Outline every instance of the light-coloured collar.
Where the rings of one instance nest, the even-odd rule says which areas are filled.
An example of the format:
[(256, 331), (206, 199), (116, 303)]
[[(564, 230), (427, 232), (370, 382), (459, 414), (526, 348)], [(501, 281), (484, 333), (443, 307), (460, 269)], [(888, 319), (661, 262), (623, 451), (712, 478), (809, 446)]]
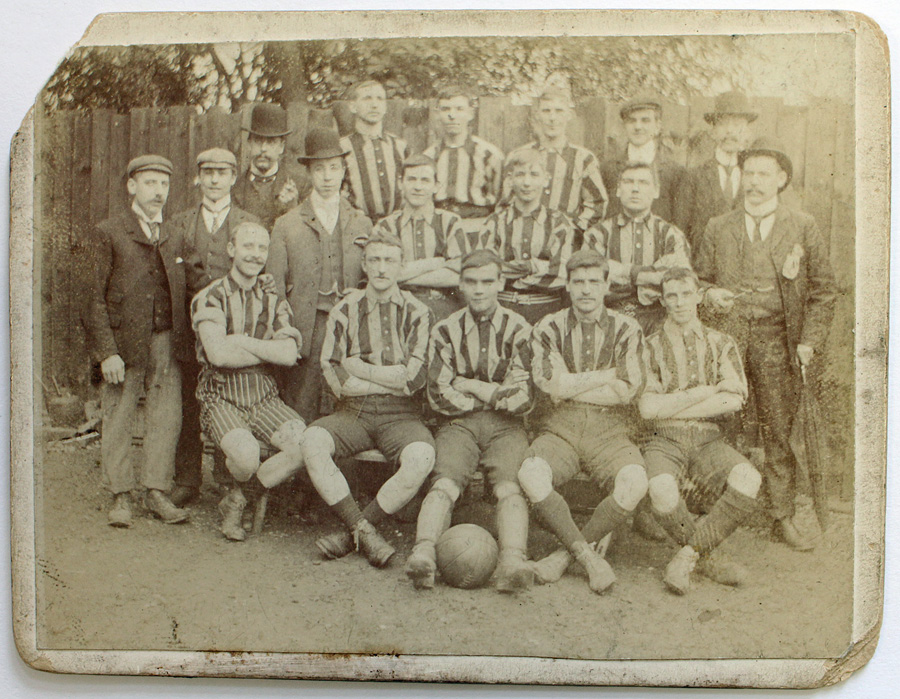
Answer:
[(231, 207), (231, 195), (225, 195), (218, 201), (214, 202), (205, 197), (203, 199), (201, 203), (202, 207), (211, 213), (217, 214)]
[(715, 150), (715, 158), (718, 164), (727, 168), (737, 166), (737, 154), (729, 154), (717, 147)]
[(472, 139), (471, 133), (467, 132), (464, 139), (457, 145), (449, 144), (446, 138), (442, 138), (442, 149), (457, 149), (465, 147)]
[(340, 207), (340, 191), (336, 192), (332, 198), (328, 199), (323, 198), (314, 188), (310, 194), (310, 198), (311, 204), (315, 210), (329, 211), (331, 212), (338, 211)]
[(365, 293), (365, 298), (369, 301), (370, 309), (375, 307), (380, 303), (386, 301), (393, 303), (401, 308), (404, 305), (405, 301), (399, 288), (396, 284), (387, 299), (380, 300), (375, 297), (371, 287), (367, 285)]
[(274, 165), (268, 171), (264, 173), (258, 170), (255, 165), (251, 163), (249, 168), (251, 173), (255, 176), (259, 178), (268, 178), (273, 176), (277, 174), (279, 167), (280, 162), (276, 161)]
[(376, 125), (372, 126), (360, 119), (356, 119), (355, 126), (356, 131), (367, 138), (376, 139), (384, 137), (383, 126), (383, 121)]
[[(573, 306), (569, 309), (570, 311), (568, 320), (570, 325), (570, 330), (582, 323), (590, 322), (591, 319), (581, 314)], [(603, 305), (594, 320), (597, 325), (601, 325), (606, 321), (608, 314), (607, 307)]]
[(767, 217), (773, 214), (776, 210), (779, 203), (779, 198), (777, 194), (769, 200), (758, 205), (753, 205), (745, 200), (744, 204), (745, 212), (751, 216), (758, 217)]
[(245, 291), (251, 291), (256, 296), (262, 298), (262, 291), (258, 275), (254, 280), (253, 284), (249, 286), (242, 285), (234, 276), (234, 269), (232, 268), (227, 275), (226, 279), (234, 289), (232, 290), (242, 289)]
[[(464, 321), (467, 334), (477, 330), (478, 322), (468, 307), (467, 306), (464, 316)], [(502, 325), (503, 315), (503, 307), (498, 303), (490, 319), (491, 324), (494, 329), (499, 331)]]
[(132, 200), (131, 208), (141, 222), (146, 224), (155, 223), (162, 224), (163, 220), (162, 215), (162, 209), (151, 219), (144, 210), (139, 206), (135, 200)]
[(414, 212), (410, 207), (404, 206), (400, 215), (399, 225), (402, 227), (411, 220), (415, 220), (419, 218), (429, 221), (433, 218), (435, 210), (435, 205), (432, 203), (420, 210), (419, 215), (414, 216)]
[(622, 227), (633, 221), (636, 222), (649, 222), (653, 215), (651, 209), (646, 210), (642, 215), (634, 217), (631, 216), (623, 210), (623, 211), (618, 214), (617, 226)]
[(562, 153), (569, 145), (568, 138), (563, 137), (560, 145), (556, 146), (551, 145), (548, 139), (547, 140), (543, 136), (539, 137), (537, 146), (539, 150), (545, 151)]
[(526, 212), (519, 207), (519, 203), (517, 199), (513, 199), (512, 206), (509, 207), (512, 218), (519, 217), (531, 217), (537, 220), (539, 220), (541, 212), (545, 207), (540, 203), (540, 199), (538, 200), (538, 204), (533, 210)]
[(638, 162), (651, 164), (655, 161), (657, 153), (657, 144), (655, 139), (652, 139), (645, 144), (639, 147), (629, 143), (626, 149), (626, 157), (629, 162)]
[(702, 339), (703, 335), (703, 326), (699, 319), (696, 317), (685, 326), (681, 326), (674, 322), (671, 318), (667, 318), (664, 322), (664, 331), (671, 337), (683, 337), (686, 330), (691, 332)]

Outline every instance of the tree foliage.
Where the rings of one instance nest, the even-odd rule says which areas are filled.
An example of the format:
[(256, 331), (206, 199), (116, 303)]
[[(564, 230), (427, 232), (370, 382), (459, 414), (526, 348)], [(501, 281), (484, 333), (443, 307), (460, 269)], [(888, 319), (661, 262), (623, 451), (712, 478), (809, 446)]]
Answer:
[[(467, 85), (484, 95), (506, 95), (526, 103), (550, 80), (566, 81), (575, 98), (599, 95), (619, 101), (649, 90), (674, 101), (736, 89), (771, 95), (784, 68), (769, 52), (756, 49), (753, 37), (711, 36), (685, 37), (483, 37), (334, 40), (233, 44), (87, 48), (77, 50), (63, 62), (44, 92), (48, 108), (106, 108), (124, 111), (134, 107), (192, 104), (201, 112), (217, 105), (234, 112), (246, 103), (259, 100), (285, 103), (305, 99), (322, 108), (343, 97), (351, 83), (371, 77), (385, 83), (389, 96), (421, 101), (433, 97), (441, 87), (452, 82)], [(797, 63), (791, 73), (795, 90), (815, 82), (815, 63), (805, 69)]]

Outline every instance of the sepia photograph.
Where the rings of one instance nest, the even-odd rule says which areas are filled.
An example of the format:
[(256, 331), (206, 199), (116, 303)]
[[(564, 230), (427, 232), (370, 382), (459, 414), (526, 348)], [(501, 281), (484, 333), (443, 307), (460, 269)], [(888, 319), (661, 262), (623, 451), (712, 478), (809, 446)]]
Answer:
[(885, 37), (870, 19), (853, 13), (529, 11), (101, 15), (48, 78), (11, 147), (11, 273), (13, 625), (18, 652), (33, 669), (72, 673), (517, 683), (810, 688), (839, 682), (872, 657), (881, 625), (884, 565), (890, 151), (889, 80)]

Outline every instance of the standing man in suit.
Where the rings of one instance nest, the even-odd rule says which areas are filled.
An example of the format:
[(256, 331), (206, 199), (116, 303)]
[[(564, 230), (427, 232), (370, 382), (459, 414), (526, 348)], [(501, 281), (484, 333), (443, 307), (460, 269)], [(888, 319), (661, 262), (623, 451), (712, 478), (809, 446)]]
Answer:
[(181, 424), (181, 362), (189, 357), (191, 346), (186, 318), (183, 241), (179, 233), (163, 225), (162, 211), (168, 196), (169, 182), (173, 169), (171, 162), (159, 155), (144, 155), (131, 160), (126, 169), (128, 194), (133, 198), (129, 209), (99, 224), (92, 232), (87, 261), (91, 276), (84, 318), (89, 353), (102, 372), (101, 398), (102, 418), (101, 464), (104, 483), (115, 498), (108, 515), (109, 525), (128, 528), (132, 522), (131, 492), (138, 484), (128, 460), (139, 398), (146, 392), (146, 419), (140, 485), (146, 488), (145, 507), (168, 524), (186, 521), (190, 513), (173, 505), (166, 494), (172, 486), (176, 444)]
[(574, 116), (574, 105), (568, 91), (551, 86), (538, 97), (533, 116), (538, 140), (514, 150), (508, 155), (503, 190), (503, 201), (511, 201), (513, 185), (511, 179), (510, 164), (517, 160), (523, 150), (537, 150), (544, 157), (544, 168), (549, 175), (549, 180), (542, 194), (541, 204), (551, 210), (563, 212), (575, 227), (576, 243), (580, 244), (581, 236), (584, 231), (604, 217), (608, 200), (607, 190), (604, 185), (598, 160), (594, 154), (586, 148), (569, 143), (566, 131), (568, 125)]
[(301, 362), (287, 370), (282, 391), (284, 399), (309, 424), (321, 415), (320, 398), (324, 388), (319, 360), (329, 313), (348, 291), (358, 285), (362, 277), (362, 243), (372, 230), (370, 220), (341, 196), (341, 185), (346, 171), (344, 158), (348, 153), (340, 145), (337, 133), (326, 129), (312, 129), (305, 138), (305, 155), (298, 159), (308, 168), (313, 187), (312, 192), (300, 205), (278, 220), (273, 231), (267, 271), (273, 275), (279, 294), (285, 295), (293, 311), (294, 323), (302, 335)]
[(734, 91), (719, 95), (716, 99), (714, 111), (704, 115), (706, 122), (712, 126), (712, 138), (715, 144), (714, 157), (689, 171), (689, 181), (680, 202), (682, 209), (676, 212), (675, 220), (682, 223), (689, 241), (696, 252), (707, 223), (710, 219), (735, 209), (740, 209), (743, 192), (741, 185), (741, 170), (738, 164), (738, 155), (751, 141), (750, 124), (757, 119), (758, 113), (752, 111), (746, 96)]
[(287, 125), (287, 113), (279, 105), (268, 103), (257, 103), (252, 108), (249, 128), (241, 127), (249, 132), (247, 144), (250, 156), (250, 165), (234, 185), (233, 194), (236, 204), (259, 218), (267, 229), (271, 231), (277, 218), (293, 208), (309, 193), (310, 185), (304, 174), (282, 162), (286, 144), (286, 137), (292, 132)]
[[(639, 162), (651, 165), (655, 169), (659, 185), (659, 196), (653, 201), (652, 213), (681, 228), (685, 222), (676, 219), (676, 205), (686, 184), (687, 169), (672, 160), (671, 152), (661, 144), (659, 138), (662, 128), (662, 102), (655, 96), (642, 96), (621, 106), (620, 113), (627, 139), (627, 145), (612, 157), (601, 164), (601, 171), (607, 192), (616, 191), (623, 167), (629, 163)], [(606, 213), (607, 219), (622, 211), (618, 198), (611, 197)]]
[(797, 550), (809, 550), (813, 546), (793, 524), (797, 464), (789, 443), (802, 374), (825, 345), (835, 298), (833, 277), (828, 252), (811, 215), (783, 206), (778, 199), (792, 178), (792, 163), (781, 145), (764, 137), (740, 154), (738, 163), (742, 170), (743, 207), (710, 221), (701, 240), (695, 266), (700, 277), (711, 285), (704, 299), (715, 315), (719, 329), (734, 337), (743, 355), (748, 381), (755, 396), (765, 457), (763, 475), (776, 530), (785, 543)]
[(341, 139), (341, 148), (348, 153), (346, 161), (348, 195), (351, 204), (365, 213), (373, 224), (403, 206), (400, 184), (401, 166), (408, 153), (407, 143), (397, 136), (384, 131), (384, 119), (387, 112), (387, 100), (384, 85), (374, 80), (367, 80), (352, 86), (349, 96), (350, 109), (354, 117), (354, 133)]
[[(184, 239), (187, 292), (188, 302), (198, 292), (213, 281), (226, 275), (232, 266), (227, 247), (231, 230), (244, 222), (259, 223), (259, 218), (233, 205), (231, 194), (236, 178), (237, 165), (235, 155), (226, 149), (214, 148), (201, 152), (197, 157), (198, 176), (197, 182), (201, 195), (201, 203), (181, 213), (172, 219), (171, 226)], [(183, 507), (197, 499), (202, 481), (202, 447), (200, 431), (200, 407), (196, 397), (197, 383), (201, 367), (193, 354), (191, 359), (183, 365), (182, 386), (182, 426), (177, 451), (174, 489), (171, 494), (171, 501), (178, 507)]]

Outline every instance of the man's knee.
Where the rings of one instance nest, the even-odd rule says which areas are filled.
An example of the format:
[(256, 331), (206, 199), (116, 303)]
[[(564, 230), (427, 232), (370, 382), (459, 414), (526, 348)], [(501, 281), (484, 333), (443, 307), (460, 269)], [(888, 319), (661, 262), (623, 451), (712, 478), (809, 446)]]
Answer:
[(522, 464), (518, 472), (518, 481), (527, 498), (533, 503), (540, 502), (547, 498), (553, 490), (552, 482), (553, 474), (550, 465), (543, 459), (539, 457), (528, 457)]
[(735, 465), (730, 472), (727, 481), (728, 485), (735, 490), (751, 498), (756, 498), (762, 483), (762, 478), (760, 473), (750, 464), (745, 462)]
[(495, 484), (493, 490), (495, 496), (498, 503), (510, 497), (522, 497), (522, 490), (519, 484), (516, 482), (505, 480)]
[(673, 512), (677, 506), (680, 496), (677, 481), (673, 475), (664, 473), (649, 479), (648, 489), (652, 506), (655, 510), (662, 514), (667, 514)]
[(461, 488), (456, 482), (451, 479), (444, 477), (440, 477), (433, 485), (428, 493), (437, 493), (436, 497), (444, 497), (449, 500), (451, 504), (455, 504), (461, 494)]
[(634, 510), (647, 493), (648, 487), (648, 481), (644, 467), (639, 464), (628, 464), (620, 469), (616, 476), (614, 485), (613, 496), (618, 505), (628, 511)]
[(433, 470), (435, 459), (435, 450), (433, 446), (425, 442), (415, 442), (406, 446), (400, 454), (398, 475), (402, 474), (409, 479), (410, 484), (417, 482), (420, 486)]
[(237, 481), (244, 482), (251, 478), (259, 468), (260, 462), (260, 454), (259, 443), (249, 430), (242, 428), (238, 428), (230, 431), (223, 436), (219, 445), (226, 457), (226, 465), (229, 471)]
[(300, 419), (292, 419), (283, 423), (272, 435), (270, 441), (271, 445), (280, 451), (284, 451), (293, 448), (298, 448), (302, 445), (304, 434), (306, 430), (306, 424)]
[(311, 456), (313, 458), (325, 456), (331, 457), (335, 451), (335, 444), (333, 438), (329, 432), (324, 428), (315, 426), (310, 426), (304, 433), (303, 438), (302, 451), (304, 458), (308, 461)]

